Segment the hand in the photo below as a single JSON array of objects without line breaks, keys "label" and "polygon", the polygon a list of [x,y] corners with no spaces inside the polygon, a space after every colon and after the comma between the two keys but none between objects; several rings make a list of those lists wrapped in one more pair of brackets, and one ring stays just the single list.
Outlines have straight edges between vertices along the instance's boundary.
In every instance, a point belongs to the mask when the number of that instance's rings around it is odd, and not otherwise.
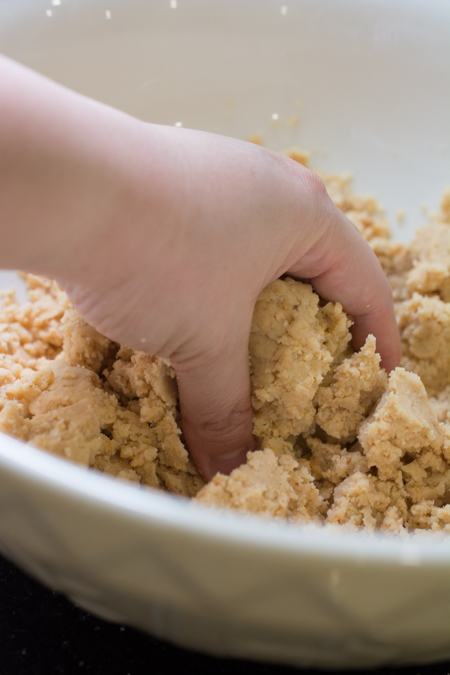
[{"label": "hand", "polygon": [[[382,362],[388,372],[399,363],[400,346],[389,285],[373,252],[344,215],[333,205],[319,176],[290,159],[248,143],[201,132],[147,124],[75,94],[26,71],[21,87],[21,113],[9,122],[15,129],[27,115],[27,92],[34,87],[29,103],[36,128],[28,132],[18,176],[26,169],[29,184],[40,187],[32,193],[35,233],[23,250],[18,266],[58,279],[82,316],[99,331],[128,347],[169,358],[177,374],[184,435],[198,468],[207,480],[219,470],[226,473],[245,460],[247,451],[253,449],[248,342],[253,309],[260,290],[283,273],[308,280],[324,299],[340,302],[354,320],[353,343],[359,349],[368,333],[375,334]],[[24,205],[13,203],[5,190],[6,216],[13,239],[31,216]],[[15,252],[2,255],[5,266],[15,266]],[[14,167],[14,152],[9,157]],[[16,78],[11,86],[17,90]]]},{"label": "hand", "polygon": [[398,365],[399,343],[389,286],[374,254],[355,229],[330,200],[319,177],[293,161],[253,145],[196,131],[146,125],[132,120],[130,126],[126,156],[116,160],[128,164],[127,186],[120,209],[83,254],[85,273],[81,276],[76,265],[58,276],[81,314],[102,333],[135,349],[170,358],[177,375],[184,433],[192,455],[206,479],[219,470],[226,472],[245,460],[247,451],[253,448],[248,351],[249,330],[256,298],[266,285],[285,272],[299,278],[308,278],[322,298],[341,302],[354,319],[354,345],[360,347],[370,331],[376,335],[386,369]]}]

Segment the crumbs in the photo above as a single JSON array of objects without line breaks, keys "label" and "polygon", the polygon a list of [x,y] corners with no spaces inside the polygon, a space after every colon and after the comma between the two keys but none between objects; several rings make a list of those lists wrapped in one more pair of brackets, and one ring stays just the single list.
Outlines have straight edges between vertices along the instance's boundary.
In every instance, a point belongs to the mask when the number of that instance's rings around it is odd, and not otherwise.
[{"label": "crumbs", "polygon": [[[0,322],[0,430],[44,450],[117,477],[196,499],[203,504],[301,523],[310,522],[400,534],[417,530],[450,531],[450,191],[445,192],[440,211],[409,245],[392,242],[385,216],[375,199],[354,194],[349,176],[321,175],[333,202],[345,213],[376,253],[392,287],[403,351],[402,364],[388,378],[381,368],[374,337],[369,336],[360,351],[355,353],[350,344],[351,321],[338,303],[323,303],[309,285],[288,278],[276,280],[261,292],[255,307],[249,344],[256,450],[248,454],[248,462],[227,476],[217,474],[206,486],[187,452],[180,426],[176,380],[169,362],[113,343],[84,322],[55,282],[26,274],[30,300],[21,306],[11,292],[4,293]],[[285,154],[307,166],[308,154],[293,148]]]}]

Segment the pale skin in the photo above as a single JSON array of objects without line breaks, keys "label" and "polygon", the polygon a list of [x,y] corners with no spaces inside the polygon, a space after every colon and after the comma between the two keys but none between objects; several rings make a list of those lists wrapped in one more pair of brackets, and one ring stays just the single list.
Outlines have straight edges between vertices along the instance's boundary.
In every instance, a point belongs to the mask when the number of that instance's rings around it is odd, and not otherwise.
[{"label": "pale skin", "polygon": [[346,217],[333,205],[317,175],[292,160],[252,144],[202,132],[145,123],[71,91],[0,56],[0,268],[22,269],[58,280],[83,318],[108,337],[131,348],[170,359],[177,375],[183,431],[191,453],[206,480],[219,470],[227,473],[243,462],[253,446],[248,349],[249,330],[256,297],[268,283],[285,273],[308,280],[324,299],[340,302],[354,320],[353,345],[359,349],[369,332],[375,335],[383,366],[388,372],[400,362],[400,344],[389,285],[373,252]]}]

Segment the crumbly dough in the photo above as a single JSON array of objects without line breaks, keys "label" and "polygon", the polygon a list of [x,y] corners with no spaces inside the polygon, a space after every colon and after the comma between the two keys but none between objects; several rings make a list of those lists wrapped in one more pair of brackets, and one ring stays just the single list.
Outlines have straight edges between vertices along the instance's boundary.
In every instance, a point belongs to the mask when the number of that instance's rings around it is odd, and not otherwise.
[{"label": "crumbly dough", "polygon": [[249,343],[254,415],[254,434],[266,446],[270,438],[288,438],[308,431],[312,426],[316,410],[313,401],[319,386],[335,359],[339,358],[345,350],[350,340],[349,328],[351,323],[338,303],[329,303],[321,308],[317,294],[313,292],[312,287],[287,278],[276,280],[261,292],[255,307]]},{"label": "crumbly dough", "polygon": [[119,346],[98,333],[81,318],[70,305],[64,293],[53,283],[27,274],[27,281],[30,288],[30,302],[21,307],[10,292],[4,296],[5,307],[0,318],[0,430],[56,454],[116,476],[186,496],[194,496],[204,484],[181,439],[181,431],[178,424],[177,395],[174,373],[168,362]]},{"label": "crumbly dough", "polygon": [[345,440],[355,436],[362,422],[386,389],[387,381],[386,372],[379,369],[380,357],[375,351],[376,345],[374,336],[370,335],[359,353],[354,354],[342,362],[334,371],[329,382],[322,385],[318,388],[314,401],[316,408],[315,422],[329,435],[340,440]]},{"label": "crumbly dough", "polygon": [[[381,368],[373,335],[357,353],[351,347],[350,321],[338,303],[323,303],[309,284],[287,278],[276,280],[261,292],[255,307],[249,345],[256,448],[246,463],[227,476],[217,474],[206,486],[187,452],[180,426],[176,380],[169,362],[113,343],[82,320],[55,282],[25,274],[30,302],[20,305],[12,292],[4,293],[0,324],[0,430],[47,451],[114,476],[196,499],[203,504],[302,523],[311,522],[401,534],[422,530],[450,532],[450,191],[445,192],[440,210],[408,245],[391,241],[388,223],[375,198],[354,195],[350,176],[322,175],[333,202],[345,213],[376,253],[392,287],[403,350],[402,365],[388,377]],[[285,154],[306,165],[309,155],[293,147]]]}]

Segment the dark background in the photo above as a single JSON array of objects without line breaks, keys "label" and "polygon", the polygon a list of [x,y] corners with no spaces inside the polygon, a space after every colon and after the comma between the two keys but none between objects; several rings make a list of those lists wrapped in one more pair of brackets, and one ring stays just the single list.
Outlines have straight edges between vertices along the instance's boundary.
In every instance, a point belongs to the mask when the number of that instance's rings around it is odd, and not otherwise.
[{"label": "dark background", "polygon": [[[192,673],[222,675],[307,675],[314,672],[326,675],[325,671],[300,670],[291,668],[234,660],[218,659],[178,648],[133,629],[105,622],[80,610],[62,596],[40,585],[0,556],[0,675],[82,675],[86,673],[93,675],[184,675]],[[364,673],[375,675],[450,675],[450,662],[429,666],[420,666],[397,669],[388,668],[369,671],[351,671],[356,675]]]}]

